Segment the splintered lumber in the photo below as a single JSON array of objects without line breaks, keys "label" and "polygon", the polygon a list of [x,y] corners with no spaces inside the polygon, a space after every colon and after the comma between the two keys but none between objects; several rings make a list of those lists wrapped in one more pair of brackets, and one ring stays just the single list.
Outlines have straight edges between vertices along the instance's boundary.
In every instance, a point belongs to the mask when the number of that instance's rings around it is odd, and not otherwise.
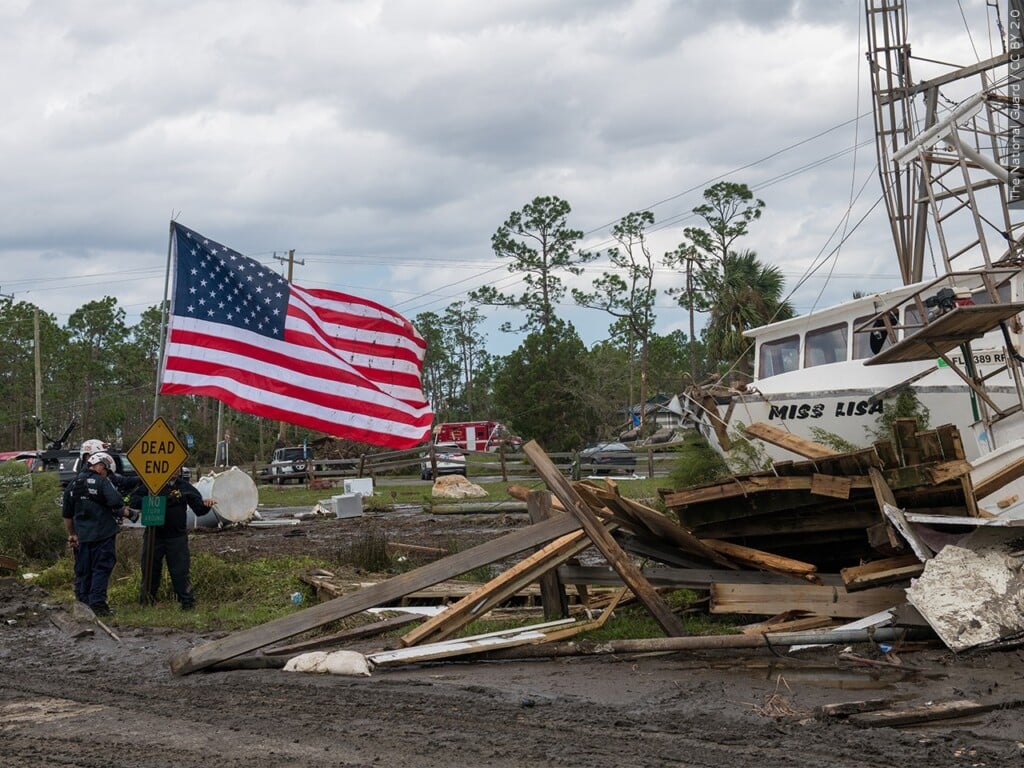
[{"label": "splintered lumber", "polygon": [[895,698],[878,698],[821,705],[815,708],[814,712],[817,719],[823,719],[849,716],[849,715],[880,710],[889,708],[896,702]]},{"label": "splintered lumber", "polygon": [[[706,590],[714,583],[798,585],[804,583],[799,577],[786,574],[755,571],[692,568],[694,567],[672,568],[646,567],[642,572],[646,580],[654,586],[661,588],[683,588],[697,590]],[[567,565],[559,568],[559,573],[564,583],[574,585],[605,586],[621,586],[623,580],[608,566],[589,566]],[[822,580],[835,586],[842,585],[838,574],[822,574]]]},{"label": "splintered lumber", "polygon": [[713,583],[710,588],[711,598],[710,612],[721,614],[776,614],[788,610],[801,610],[815,615],[855,619],[876,613],[906,601],[905,590],[881,586],[850,594],[840,587],[805,584],[783,585]]},{"label": "splintered lumber", "polygon": [[974,491],[977,499],[982,499],[994,493],[1011,482],[1024,476],[1024,457],[1014,461],[987,477],[974,483]]},{"label": "splintered lumber", "polygon": [[61,611],[54,611],[49,614],[50,621],[69,637],[73,639],[77,639],[84,636],[90,636],[94,634],[94,629],[71,617]]},{"label": "splintered lumber", "polygon": [[928,722],[966,717],[991,711],[1015,708],[1024,706],[1024,697],[1016,696],[1001,696],[976,700],[962,699],[933,703],[911,708],[885,710],[851,715],[847,721],[862,727],[889,727],[918,724]]},{"label": "splintered lumber", "polygon": [[821,458],[836,455],[838,452],[822,444],[807,439],[763,422],[758,422],[748,426],[743,430],[746,434],[790,451],[805,458],[812,459]]},{"label": "splintered lumber", "polygon": [[736,568],[735,564],[663,513],[634,500],[623,498],[616,492],[605,491],[591,486],[590,491],[613,513],[637,524],[654,536],[674,544],[685,552],[705,559],[728,568]]},{"label": "splintered lumber", "polygon": [[[507,487],[507,493],[513,498],[523,501],[528,501],[529,494],[536,490],[524,486],[512,484]],[[561,512],[566,512],[560,501],[556,498],[551,498],[551,506],[553,510]]]},{"label": "splintered lumber", "polygon": [[703,539],[703,543],[713,550],[737,562],[757,568],[767,570],[772,572],[805,576],[813,574],[817,571],[817,567],[812,564],[773,554],[730,542],[713,539]]},{"label": "splintered lumber", "polygon": [[514,594],[525,585],[537,580],[541,574],[551,570],[592,545],[584,531],[575,531],[561,537],[480,587],[436,616],[429,619],[402,637],[400,641],[405,647],[426,642],[436,642],[446,639],[464,626]]},{"label": "splintered lumber", "polygon": [[[568,597],[556,571],[550,570],[541,576],[538,583],[541,591],[541,600],[545,619],[549,621],[569,616]],[[533,522],[540,522],[550,518],[555,514],[552,505],[552,497],[549,491],[530,491],[527,498],[527,506],[530,517]]]},{"label": "splintered lumber", "polygon": [[914,555],[904,555],[898,557],[888,558],[874,561],[861,565],[841,569],[840,573],[846,586],[847,591],[856,591],[883,584],[901,581],[920,575],[924,569],[924,564]]},{"label": "splintered lumber", "polygon": [[938,485],[954,480],[959,479],[970,473],[971,466],[968,461],[961,459],[953,460],[936,464],[928,468],[927,471],[931,478],[933,484]]},{"label": "splintered lumber", "polygon": [[173,656],[170,661],[171,671],[179,675],[188,674],[362,611],[400,598],[410,593],[513,555],[576,530],[580,527],[579,520],[572,515],[560,515],[547,521],[528,526],[379,583],[248,629],[194,647]]},{"label": "splintered lumber", "polygon": [[881,514],[881,519],[890,547],[897,552],[904,549],[903,544],[885,513],[886,507],[897,508],[896,499],[880,470],[871,467],[868,474],[872,484],[879,510]]},{"label": "splintered lumber", "polygon": [[851,490],[853,483],[851,478],[816,473],[811,476],[810,492],[813,494],[843,499],[849,499]]},{"label": "splintered lumber", "polygon": [[761,634],[776,632],[795,632],[821,628],[831,626],[833,622],[831,618],[818,616],[807,616],[809,617],[792,618],[781,620],[772,620],[742,627],[741,630],[744,635]]},{"label": "splintered lumber", "polygon": [[422,615],[405,614],[364,625],[343,630],[339,632],[288,645],[271,647],[264,650],[263,654],[267,656],[289,655],[302,653],[315,649],[339,644],[358,639],[376,636],[424,619]]},{"label": "splintered lumber", "polygon": [[884,627],[879,628],[773,633],[746,635],[742,634],[607,640],[535,644],[512,649],[502,650],[487,653],[485,658],[498,660],[637,653],[675,652],[700,650],[772,648],[801,645],[806,646],[859,643],[873,641],[895,641],[904,639],[907,631]]},{"label": "splintered lumber", "polygon": [[644,605],[669,636],[684,636],[688,634],[680,619],[674,614],[665,601],[646,580],[612,536],[535,441],[531,441],[523,446],[523,451],[549,488],[561,502],[577,519],[593,543],[622,578],[624,582]]}]

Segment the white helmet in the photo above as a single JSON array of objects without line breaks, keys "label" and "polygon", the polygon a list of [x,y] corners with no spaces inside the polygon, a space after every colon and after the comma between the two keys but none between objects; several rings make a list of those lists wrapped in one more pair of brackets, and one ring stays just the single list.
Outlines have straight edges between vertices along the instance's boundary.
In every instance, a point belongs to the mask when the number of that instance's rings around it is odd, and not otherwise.
[{"label": "white helmet", "polygon": [[113,473],[115,470],[115,463],[113,457],[105,452],[101,451],[94,453],[88,457],[87,462],[88,466],[94,466],[99,464],[103,464],[109,472]]},{"label": "white helmet", "polygon": [[97,452],[106,451],[110,445],[98,439],[89,439],[82,443],[80,451],[81,454],[90,455]]}]

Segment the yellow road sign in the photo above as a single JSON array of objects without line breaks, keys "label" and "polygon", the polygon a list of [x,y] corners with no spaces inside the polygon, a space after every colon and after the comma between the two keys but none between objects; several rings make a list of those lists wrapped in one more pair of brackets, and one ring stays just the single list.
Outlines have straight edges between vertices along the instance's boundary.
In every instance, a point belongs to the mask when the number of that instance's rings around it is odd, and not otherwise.
[{"label": "yellow road sign", "polygon": [[127,456],[151,494],[156,495],[172,475],[185,464],[188,456],[187,450],[162,418],[158,417],[128,451]]}]

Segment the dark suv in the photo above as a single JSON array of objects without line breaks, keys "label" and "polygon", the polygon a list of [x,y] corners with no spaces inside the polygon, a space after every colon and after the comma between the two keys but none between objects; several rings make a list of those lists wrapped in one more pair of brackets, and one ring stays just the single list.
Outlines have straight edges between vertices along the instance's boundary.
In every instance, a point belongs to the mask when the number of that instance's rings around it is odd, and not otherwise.
[{"label": "dark suv", "polygon": [[[58,472],[61,486],[66,486],[78,474],[81,454],[76,451],[48,449],[37,453],[33,461],[31,469],[34,472]],[[114,451],[108,451],[114,460],[117,474],[134,478],[138,474],[125,454]]]}]

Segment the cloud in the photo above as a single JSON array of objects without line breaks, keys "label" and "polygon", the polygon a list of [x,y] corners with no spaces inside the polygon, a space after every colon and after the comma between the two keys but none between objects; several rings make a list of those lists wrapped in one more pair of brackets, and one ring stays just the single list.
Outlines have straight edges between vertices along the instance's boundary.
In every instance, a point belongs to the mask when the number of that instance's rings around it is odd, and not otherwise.
[{"label": "cloud", "polygon": [[[570,225],[586,232],[587,247],[608,248],[610,226],[626,213],[650,207],[656,213],[655,252],[675,248],[704,187],[723,177],[750,184],[768,206],[746,244],[794,278],[827,251],[854,192],[872,172],[871,124],[867,85],[860,1],[608,0],[572,3],[365,0],[80,2],[20,0],[0,7],[0,64],[6,73],[0,95],[9,107],[0,134],[5,183],[0,190],[0,252],[6,267],[0,290],[58,315],[62,321],[84,302],[114,294],[132,317],[162,299],[168,219],[176,215],[186,225],[266,262],[296,249],[295,281],[362,294],[410,313],[442,310],[485,281],[514,282],[490,250],[490,237],[508,215],[539,195],[557,195],[573,204]],[[973,54],[958,9],[935,4],[910,27],[948,56]],[[881,275],[890,274],[884,218],[843,248]],[[604,337],[608,320],[593,313],[572,312],[588,343]],[[985,21],[985,0],[962,2],[968,20]],[[497,333],[488,331],[497,352],[517,343]],[[860,217],[877,195],[877,183],[857,203]],[[988,37],[976,36],[973,46],[987,56]],[[679,322],[665,306],[665,330]],[[823,293],[849,293],[848,281]]]}]

